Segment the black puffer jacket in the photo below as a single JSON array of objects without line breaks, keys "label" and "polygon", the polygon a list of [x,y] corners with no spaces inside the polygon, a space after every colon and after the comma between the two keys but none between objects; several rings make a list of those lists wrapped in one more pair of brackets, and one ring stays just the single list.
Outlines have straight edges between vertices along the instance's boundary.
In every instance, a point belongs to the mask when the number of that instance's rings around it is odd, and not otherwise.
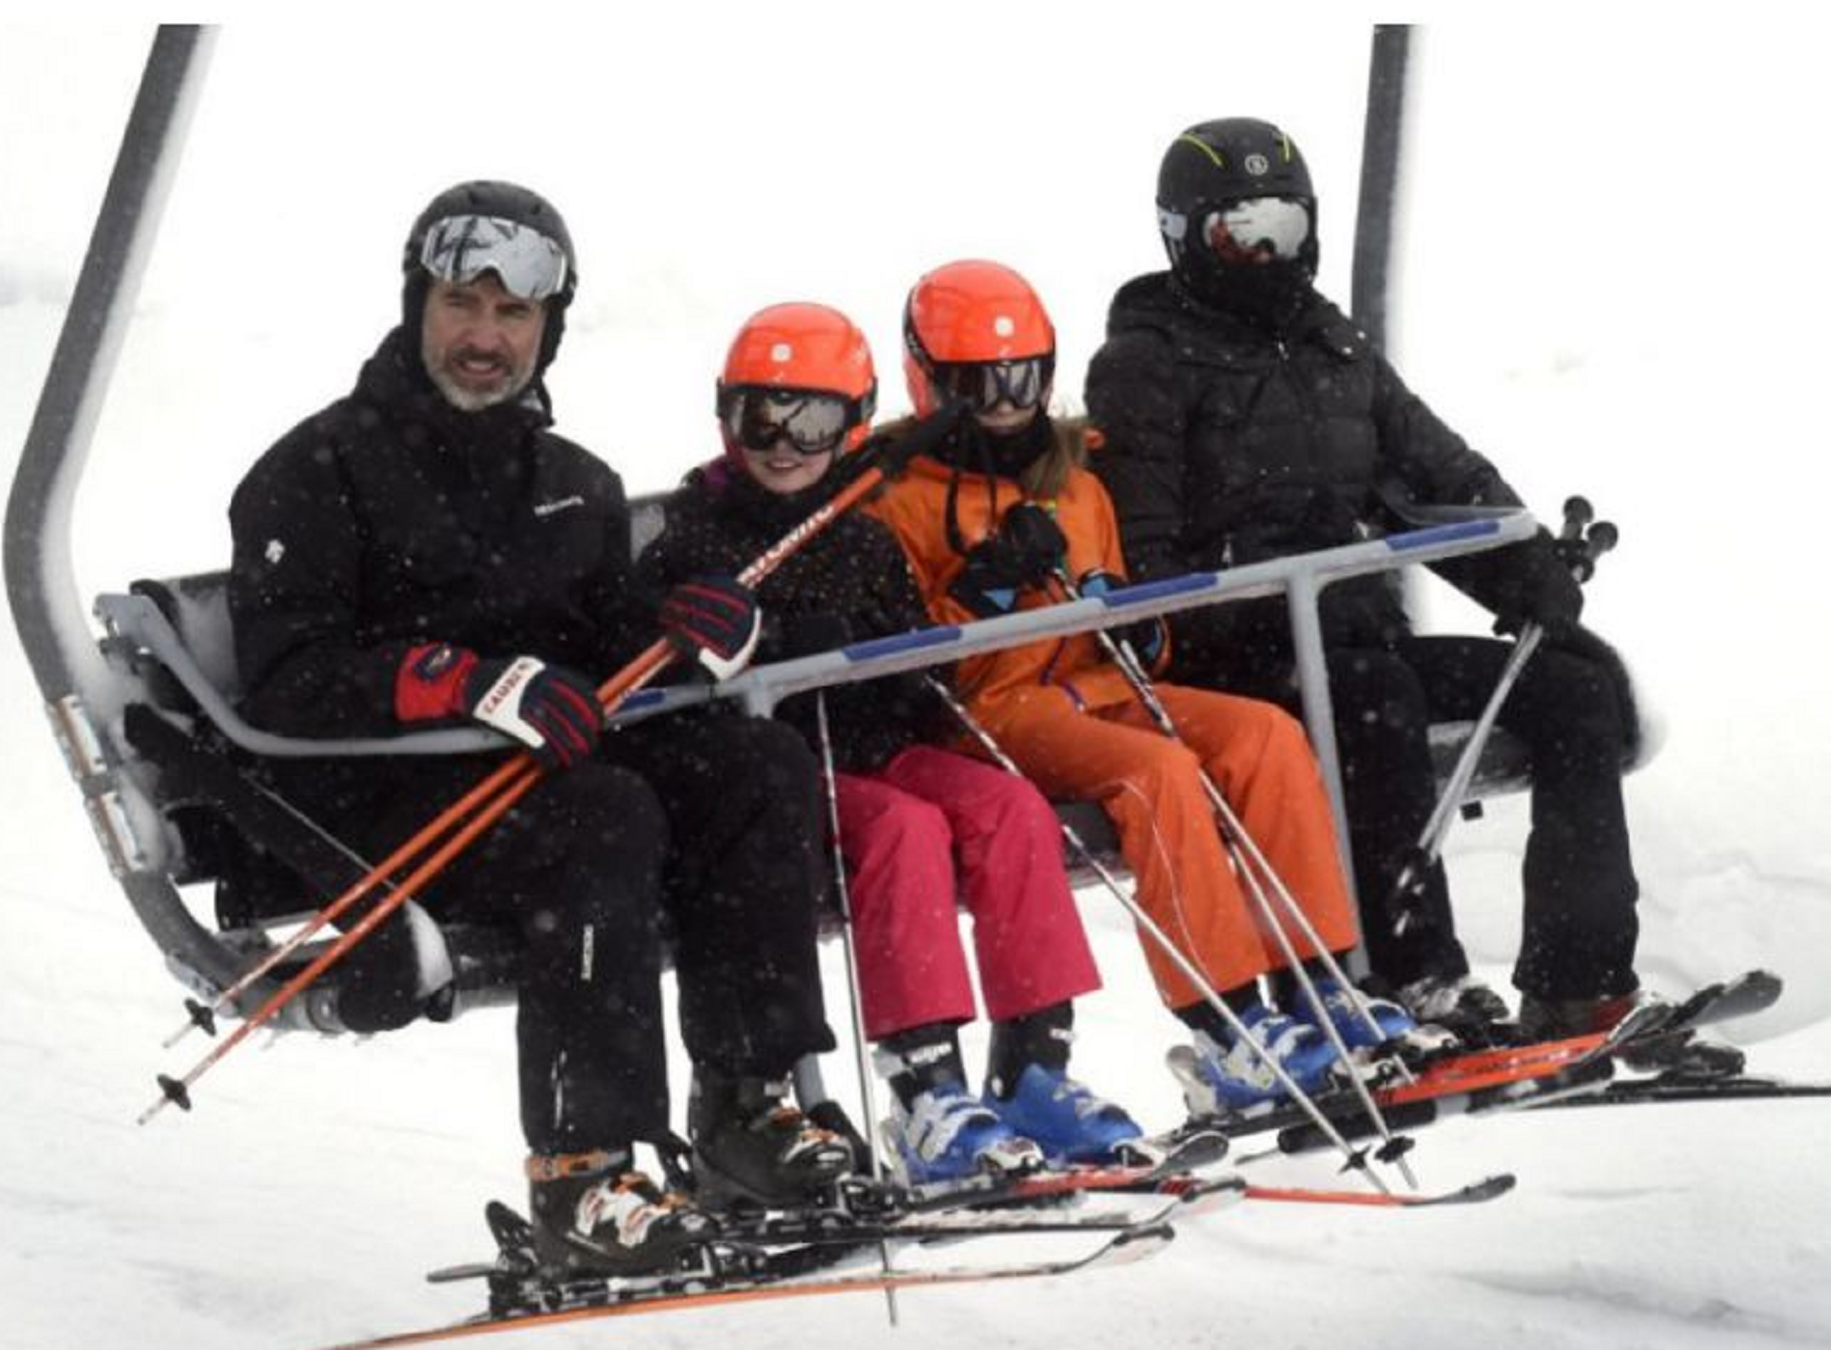
[{"label": "black puffer jacket", "polygon": [[[757,592],[765,623],[756,658],[760,662],[782,660],[926,626],[927,615],[904,555],[886,527],[854,511],[837,519],[763,581]],[[812,488],[790,495],[772,494],[724,459],[693,470],[665,503],[665,530],[643,553],[637,567],[644,582],[656,591],[705,572],[736,574],[830,496],[834,475]],[[831,687],[826,693],[835,764],[843,771],[868,774],[936,730],[938,703],[913,674]],[[814,695],[786,699],[776,713],[797,728],[817,751],[819,745]]]},{"label": "black puffer jacket", "polygon": [[602,680],[654,637],[653,606],[631,592],[630,522],[622,484],[606,464],[551,431],[543,402],[534,397],[479,413],[458,413],[433,388],[411,346],[396,329],[364,366],[354,391],[290,431],[256,463],[235,492],[230,510],[234,549],[229,596],[248,718],[265,729],[303,736],[366,736],[402,730],[393,713],[395,676],[405,651],[420,643],[446,640],[490,656],[530,653]]},{"label": "black puffer jacket", "polygon": [[[1167,272],[1138,277],[1121,289],[1111,307],[1108,339],[1091,363],[1086,389],[1089,412],[1104,437],[1093,466],[1115,500],[1128,564],[1139,579],[1248,563],[1352,542],[1391,530],[1379,487],[1396,482],[1420,503],[1518,505],[1518,499],[1490,462],[1474,451],[1409,390],[1364,334],[1334,306],[1314,292],[1291,324],[1277,334],[1194,301]],[[1334,645],[1386,642],[1406,627],[1398,601],[1379,577],[1331,585],[1323,594],[1325,636]],[[1186,655],[1213,659],[1230,643],[1284,643],[1281,600],[1198,610],[1176,622]],[[1517,588],[1533,586],[1538,567],[1557,564],[1548,536],[1440,570],[1490,609],[1508,609]]]}]

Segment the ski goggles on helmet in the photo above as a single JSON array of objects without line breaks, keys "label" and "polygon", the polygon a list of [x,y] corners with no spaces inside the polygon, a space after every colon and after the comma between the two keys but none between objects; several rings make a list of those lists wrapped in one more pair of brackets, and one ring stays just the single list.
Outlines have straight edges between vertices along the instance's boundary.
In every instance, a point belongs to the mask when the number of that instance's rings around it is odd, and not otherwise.
[{"label": "ski goggles on helmet", "polygon": [[739,385],[720,387],[717,406],[727,434],[734,443],[749,451],[765,451],[785,439],[798,454],[812,456],[838,450],[852,429],[867,423],[875,409],[875,389],[856,399],[834,392],[776,387]]},{"label": "ski goggles on helmet", "polygon": [[1036,408],[1047,394],[1053,376],[1054,352],[1038,356],[1008,361],[933,363],[930,368],[934,384],[950,399],[964,402],[972,412],[989,412],[1004,402],[1019,410]]},{"label": "ski goggles on helmet", "polygon": [[1201,224],[1201,240],[1224,264],[1298,260],[1312,230],[1309,206],[1298,198],[1262,197],[1229,202],[1204,214]]},{"label": "ski goggles on helmet", "polygon": [[479,215],[467,215],[442,218],[427,229],[420,251],[419,262],[431,276],[451,284],[471,284],[486,272],[494,272],[505,290],[523,300],[542,301],[563,291],[568,280],[568,259],[559,244],[537,230],[503,218]]}]

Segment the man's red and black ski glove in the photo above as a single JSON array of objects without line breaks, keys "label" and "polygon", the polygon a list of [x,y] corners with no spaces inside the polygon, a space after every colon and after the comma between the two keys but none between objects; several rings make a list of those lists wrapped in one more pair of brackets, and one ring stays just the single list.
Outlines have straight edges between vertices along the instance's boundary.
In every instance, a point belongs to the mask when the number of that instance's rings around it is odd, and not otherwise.
[{"label": "man's red and black ski glove", "polygon": [[604,717],[593,685],[579,674],[526,655],[505,659],[483,659],[469,649],[448,644],[425,644],[409,651],[398,669],[395,687],[395,716],[406,723],[464,715],[505,733],[528,747],[549,768],[566,768],[591,756],[599,741]]},{"label": "man's red and black ski glove", "polygon": [[755,649],[761,629],[760,613],[753,592],[732,577],[714,574],[694,578],[676,586],[663,600],[658,617],[667,639],[682,655],[695,657],[717,682],[730,679],[746,667]]}]

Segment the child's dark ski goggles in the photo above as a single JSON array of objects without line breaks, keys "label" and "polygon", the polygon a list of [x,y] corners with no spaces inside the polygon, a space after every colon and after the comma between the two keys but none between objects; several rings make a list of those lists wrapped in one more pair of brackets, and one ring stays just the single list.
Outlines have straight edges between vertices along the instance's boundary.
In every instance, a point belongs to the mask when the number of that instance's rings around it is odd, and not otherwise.
[{"label": "child's dark ski goggles", "polygon": [[855,399],[829,391],[741,385],[719,388],[718,411],[730,439],[746,450],[765,451],[785,439],[798,454],[812,456],[838,450],[852,429],[868,422],[874,410],[874,391]]}]

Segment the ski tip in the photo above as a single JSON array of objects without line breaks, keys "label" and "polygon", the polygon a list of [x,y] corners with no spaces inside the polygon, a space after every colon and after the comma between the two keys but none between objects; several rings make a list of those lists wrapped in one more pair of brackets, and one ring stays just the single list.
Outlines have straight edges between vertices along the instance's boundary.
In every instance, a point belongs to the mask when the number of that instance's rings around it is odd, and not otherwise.
[{"label": "ski tip", "polygon": [[1119,1232],[1101,1249],[1087,1259],[1090,1264],[1097,1259],[1103,1264],[1141,1260],[1154,1255],[1175,1239],[1176,1231],[1168,1221],[1127,1229]]},{"label": "ski tip", "polygon": [[1474,1200],[1488,1200],[1507,1194],[1517,1187],[1517,1177],[1512,1172],[1496,1174],[1475,1183],[1466,1189],[1467,1198]]},{"label": "ski tip", "polygon": [[1228,1137],[1219,1131],[1200,1127],[1187,1127],[1161,1136],[1147,1136],[1121,1142],[1114,1150],[1115,1165],[1146,1169],[1159,1176],[1211,1166],[1225,1160],[1230,1144]]},{"label": "ski tip", "polygon": [[1758,991],[1771,1002],[1779,997],[1784,988],[1784,980],[1778,973],[1761,968],[1756,968],[1746,973],[1742,980],[1751,991]]}]

